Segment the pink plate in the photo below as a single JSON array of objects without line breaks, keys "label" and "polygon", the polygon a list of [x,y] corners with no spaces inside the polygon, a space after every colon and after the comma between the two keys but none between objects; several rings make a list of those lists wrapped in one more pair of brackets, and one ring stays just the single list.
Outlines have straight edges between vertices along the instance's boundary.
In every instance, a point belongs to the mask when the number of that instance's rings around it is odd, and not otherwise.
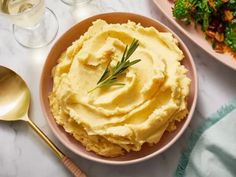
[{"label": "pink plate", "polygon": [[216,59],[227,66],[235,70],[236,70],[236,59],[234,59],[231,55],[226,53],[224,54],[220,54],[214,51],[212,48],[211,44],[205,39],[205,35],[204,34],[200,29],[196,29],[193,24],[191,25],[186,25],[182,22],[175,20],[175,19],[172,15],[172,11],[173,3],[169,0],[153,0],[153,1],[157,6],[160,11],[167,17],[169,21],[175,25],[178,29],[195,43],[204,50]]},{"label": "pink plate", "polygon": [[[60,38],[55,44],[52,48],[48,56],[43,69],[41,77],[40,89],[41,105],[43,109],[44,114],[52,130],[57,137],[64,145],[75,153],[83,157],[97,162],[109,164],[129,164],[139,162],[152,157],[164,151],[176,142],[176,141],[182,134],[187,127],[193,115],[194,110],[196,105],[198,89],[197,76],[195,65],[191,55],[189,51],[182,41],[168,28],[159,22],[153,19],[148,18],[140,15],[129,13],[118,13],[110,13],[97,15],[87,19],[77,24],[71,28],[64,34]],[[114,158],[106,158],[99,156],[92,152],[88,152],[83,146],[70,135],[64,131],[63,127],[57,125],[50,111],[48,96],[52,89],[52,83],[53,85],[51,74],[52,69],[57,63],[57,61],[60,56],[72,43],[74,41],[87,31],[87,29],[93,24],[91,23],[97,19],[102,19],[110,23],[125,23],[129,20],[139,23],[146,27],[152,26],[156,28],[157,30],[165,32],[167,31],[173,33],[179,42],[180,47],[184,53],[185,57],[183,63],[189,70],[188,76],[192,81],[188,103],[189,113],[186,119],[181,122],[177,124],[177,128],[174,132],[170,133],[166,132],[159,143],[151,147],[146,145],[144,145],[141,151],[137,152],[130,152],[123,156]]]}]

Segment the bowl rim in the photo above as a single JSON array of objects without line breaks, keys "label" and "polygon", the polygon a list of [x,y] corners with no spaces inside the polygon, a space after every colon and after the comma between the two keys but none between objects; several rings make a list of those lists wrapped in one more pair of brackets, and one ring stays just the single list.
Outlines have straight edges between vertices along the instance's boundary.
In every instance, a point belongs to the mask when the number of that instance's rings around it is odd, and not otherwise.
[{"label": "bowl rim", "polygon": [[193,98],[192,105],[187,116],[185,121],[184,124],[176,135],[163,147],[160,150],[152,152],[152,153],[140,158],[130,160],[118,161],[113,160],[101,159],[79,152],[75,149],[74,148],[69,146],[64,142],[62,138],[57,132],[54,128],[52,124],[49,120],[43,99],[43,91],[42,87],[43,83],[43,77],[45,70],[48,57],[52,51],[52,47],[49,52],[46,59],[41,73],[40,82],[39,95],[40,93],[40,101],[41,109],[43,110],[43,114],[49,125],[49,126],[53,133],[65,147],[81,157],[85,158],[85,159],[104,164],[113,165],[124,165],[133,164],[147,160],[163,152],[173,145],[181,136],[184,132],[188,126],[193,116],[196,106],[198,94],[198,77],[195,63],[189,50],[182,40],[178,37],[178,35],[165,25],[156,19],[135,13],[125,12],[110,12],[106,13],[102,13],[92,16],[81,21],[77,23],[72,26],[60,36],[54,44],[53,46],[54,46],[58,44],[63,37],[73,28],[80,23],[91,19],[99,19],[99,17],[106,15],[133,15],[138,17],[139,18],[147,18],[153,21],[164,28],[166,30],[174,35],[174,36],[178,41],[183,51],[185,51],[187,56],[188,56],[190,64],[191,64],[195,87],[193,89]]}]

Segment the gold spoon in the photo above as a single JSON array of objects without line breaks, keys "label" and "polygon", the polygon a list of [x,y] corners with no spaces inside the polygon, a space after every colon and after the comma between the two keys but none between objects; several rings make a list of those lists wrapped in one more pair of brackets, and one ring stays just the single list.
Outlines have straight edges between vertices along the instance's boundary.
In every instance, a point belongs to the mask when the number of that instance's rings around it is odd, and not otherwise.
[{"label": "gold spoon", "polygon": [[0,67],[0,120],[7,121],[15,121],[22,120],[28,123],[33,130],[46,142],[53,151],[59,158],[68,170],[76,177],[86,177],[86,175],[77,167],[75,163],[74,163],[58,149],[40,129],[29,119],[28,115],[28,111],[30,103],[30,92],[26,84],[22,78],[17,74],[13,71],[5,67],[1,66]]}]

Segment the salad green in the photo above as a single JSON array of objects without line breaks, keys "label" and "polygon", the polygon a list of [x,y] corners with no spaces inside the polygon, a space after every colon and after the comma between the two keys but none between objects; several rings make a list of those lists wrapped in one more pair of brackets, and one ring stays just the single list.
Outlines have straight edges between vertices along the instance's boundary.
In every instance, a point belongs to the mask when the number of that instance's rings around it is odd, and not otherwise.
[{"label": "salad green", "polygon": [[200,25],[202,29],[205,33],[208,39],[212,42],[213,46],[217,48],[217,50],[222,49],[223,51],[224,46],[228,46],[235,56],[236,54],[236,0],[175,0],[174,5],[173,12],[173,16],[177,19],[186,22],[188,25],[192,20],[196,25]]}]

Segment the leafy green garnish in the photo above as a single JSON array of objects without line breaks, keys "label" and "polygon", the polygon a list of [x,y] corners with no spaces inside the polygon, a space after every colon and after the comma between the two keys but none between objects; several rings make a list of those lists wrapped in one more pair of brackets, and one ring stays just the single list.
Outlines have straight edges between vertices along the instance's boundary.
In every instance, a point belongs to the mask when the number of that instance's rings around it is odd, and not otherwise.
[{"label": "leafy green garnish", "polygon": [[223,5],[223,4],[222,0],[215,0],[215,8],[218,9]]},{"label": "leafy green garnish", "polygon": [[232,49],[235,51],[236,51],[236,23],[234,23],[230,25],[226,28],[225,35],[225,41],[224,39],[225,44],[226,44]]},{"label": "leafy green garnish", "polygon": [[[228,46],[234,51],[236,51],[236,0],[230,0],[226,1],[220,0],[177,0],[173,3],[175,3],[173,10],[173,15],[176,19],[189,22],[194,21],[195,25],[199,24],[202,28],[202,31],[206,32],[207,30],[220,33],[224,35],[224,43]],[[227,20],[225,12],[227,11],[233,14],[233,19]],[[213,44],[211,45],[214,47],[217,45]]]},{"label": "leafy green garnish", "polygon": [[229,0],[226,6],[227,6],[228,9],[232,10],[236,10],[236,0]]},{"label": "leafy green garnish", "polygon": [[142,60],[138,59],[131,61],[129,59],[131,55],[132,55],[139,45],[139,41],[135,39],[134,39],[129,47],[127,44],[120,62],[119,60],[114,68],[113,66],[112,68],[108,65],[103,73],[101,77],[97,83],[97,86],[88,92],[89,93],[93,91],[98,88],[107,87],[115,85],[119,85],[121,86],[125,84],[123,83],[117,82],[117,80],[118,76],[119,76],[131,66],[141,61]]},{"label": "leafy green garnish", "polygon": [[191,20],[190,19],[190,12],[195,3],[194,1],[196,0],[176,0],[175,5],[173,9],[173,16],[180,20],[187,21]]},{"label": "leafy green garnish", "polygon": [[210,21],[211,14],[213,11],[213,9],[209,6],[208,1],[209,0],[201,0],[196,3],[196,11],[194,15],[193,16],[194,19],[196,23],[198,23],[202,24],[202,30],[205,31],[206,31],[209,25],[209,21]]},{"label": "leafy green garnish", "polygon": [[202,24],[202,27],[203,31],[207,30],[208,26],[209,26],[210,16],[210,15],[213,11],[213,9],[209,6],[208,1],[209,0],[176,0],[175,3],[175,5],[173,9],[173,16],[180,20],[187,22],[186,21],[188,22],[193,18],[195,22],[195,24],[200,23]]}]

